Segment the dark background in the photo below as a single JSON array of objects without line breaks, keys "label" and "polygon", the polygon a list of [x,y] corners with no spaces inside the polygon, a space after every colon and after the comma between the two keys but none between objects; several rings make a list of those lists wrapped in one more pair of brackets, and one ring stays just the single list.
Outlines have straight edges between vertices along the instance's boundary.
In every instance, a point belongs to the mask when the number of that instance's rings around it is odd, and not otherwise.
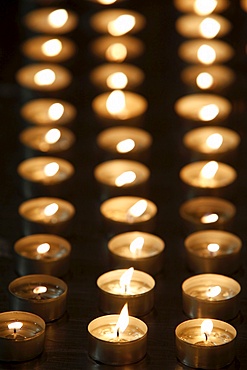
[{"label": "dark background", "polygon": [[[156,276],[155,309],[144,320],[149,328],[147,356],[141,363],[121,368],[128,369],[153,369],[179,370],[185,368],[175,360],[174,330],[179,323],[187,319],[182,310],[181,283],[192,274],[186,266],[183,242],[189,233],[179,216],[179,207],[190,196],[185,190],[179,179],[179,169],[192,159],[182,146],[182,137],[186,131],[194,127],[194,123],[185,123],[175,115],[173,108],[174,102],[181,96],[192,91],[181,83],[179,75],[185,64],[177,57],[177,48],[184,39],[175,32],[175,21],[180,14],[171,1],[132,0],[123,2],[118,6],[137,10],[145,16],[147,21],[146,28],[137,35],[145,44],[146,50],[144,56],[132,62],[144,70],[146,80],[140,91],[148,100],[149,108],[142,127],[151,133],[154,140],[149,165],[151,173],[149,198],[157,204],[158,210],[157,223],[154,233],[162,238],[166,243],[163,272]],[[89,42],[99,36],[90,29],[88,22],[90,15],[104,8],[87,1],[43,1],[43,6],[58,4],[78,12],[80,20],[77,30],[68,36],[75,40],[79,48],[77,56],[64,64],[73,73],[73,83],[67,90],[57,92],[54,96],[70,101],[77,107],[78,116],[72,128],[77,139],[71,161],[76,169],[76,180],[65,196],[76,208],[76,215],[71,233],[68,238],[72,245],[71,271],[64,278],[69,288],[67,315],[59,320],[47,326],[45,349],[42,355],[31,361],[20,364],[0,364],[0,369],[109,369],[104,365],[98,365],[87,356],[87,326],[90,321],[102,314],[99,310],[96,283],[97,276],[110,269],[107,247],[109,237],[103,227],[99,211],[101,200],[93,175],[93,168],[102,161],[95,143],[96,136],[103,128],[94,118],[91,108],[91,101],[100,92],[90,84],[88,76],[93,67],[101,63],[89,53]],[[21,182],[16,173],[17,166],[25,157],[17,136],[27,125],[19,115],[20,108],[26,101],[36,98],[38,94],[19,87],[15,80],[15,73],[22,65],[32,62],[24,59],[19,50],[21,42],[32,35],[21,23],[22,16],[42,3],[34,0],[11,1],[1,0],[0,10],[0,193],[0,312],[9,310],[8,285],[16,276],[13,263],[13,243],[23,236],[23,228],[17,207],[25,200],[21,191]],[[238,210],[231,230],[243,240],[242,268],[232,276],[242,285],[241,310],[239,316],[233,322],[238,332],[236,358],[230,369],[247,369],[246,342],[247,338],[246,247],[246,198],[247,194],[245,176],[247,159],[246,152],[246,121],[247,115],[246,102],[247,60],[245,52],[247,15],[241,10],[238,1],[231,1],[230,7],[224,14],[233,24],[232,32],[224,39],[235,48],[236,56],[228,63],[238,75],[235,84],[221,93],[232,102],[233,112],[223,125],[237,131],[241,137],[241,143],[234,166],[238,174],[238,178],[229,197]]]}]

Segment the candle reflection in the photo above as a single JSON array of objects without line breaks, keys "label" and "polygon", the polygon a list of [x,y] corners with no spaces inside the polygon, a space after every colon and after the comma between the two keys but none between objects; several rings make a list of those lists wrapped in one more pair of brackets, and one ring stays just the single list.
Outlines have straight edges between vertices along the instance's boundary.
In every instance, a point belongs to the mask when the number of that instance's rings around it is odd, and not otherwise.
[{"label": "candle reflection", "polygon": [[115,62],[122,62],[126,59],[127,55],[127,49],[125,45],[120,43],[116,43],[109,45],[105,52],[105,56],[108,61]]},{"label": "candle reflection", "polygon": [[41,47],[42,52],[47,56],[52,57],[52,56],[56,56],[61,52],[62,48],[62,44],[60,40],[56,39],[50,39],[42,44]]},{"label": "candle reflection", "polygon": [[136,23],[135,17],[131,15],[127,14],[124,14],[117,17],[117,18],[113,20],[108,23],[108,32],[113,36],[121,36],[127,33],[133,29]]},{"label": "candle reflection", "polygon": [[200,62],[207,65],[212,64],[216,59],[216,53],[213,47],[209,45],[204,44],[200,46],[197,51],[197,57]]},{"label": "candle reflection", "polygon": [[53,11],[49,14],[47,19],[49,24],[54,28],[59,28],[63,27],[66,23],[68,19],[68,12],[64,9],[58,9]]},{"label": "candle reflection", "polygon": [[53,70],[49,69],[44,69],[42,70],[37,72],[34,76],[34,82],[38,85],[42,86],[51,85],[55,82],[56,76],[56,75]]}]

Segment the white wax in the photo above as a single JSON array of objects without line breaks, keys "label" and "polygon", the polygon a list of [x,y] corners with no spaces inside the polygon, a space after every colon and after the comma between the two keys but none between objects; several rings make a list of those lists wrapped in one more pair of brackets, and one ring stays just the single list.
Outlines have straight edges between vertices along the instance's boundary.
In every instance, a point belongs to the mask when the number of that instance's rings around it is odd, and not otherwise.
[{"label": "white wax", "polygon": [[229,299],[235,296],[236,292],[232,289],[226,286],[224,286],[220,285],[221,291],[217,296],[213,297],[210,297],[206,294],[209,293],[210,288],[214,288],[217,284],[210,284],[210,281],[209,284],[206,284],[203,286],[200,285],[191,287],[187,289],[186,290],[186,294],[190,295],[191,297],[195,297],[199,299],[211,301],[220,301]]},{"label": "white wax", "polygon": [[17,320],[0,321],[0,338],[7,338],[7,339],[16,341],[20,340],[24,340],[24,339],[33,337],[37,334],[43,330],[42,327],[35,322],[28,321],[24,320],[20,320],[23,324],[23,326],[19,329],[16,330],[16,335],[14,334],[14,330],[8,328],[8,325],[17,321]]},{"label": "white wax", "polygon": [[132,253],[130,250],[130,245],[121,245],[118,247],[114,248],[113,252],[117,255],[121,256],[122,257],[133,259],[146,258],[153,256],[160,252],[161,251],[154,246],[156,245],[152,245],[146,244],[144,242],[143,248],[137,251],[136,253]]},{"label": "white wax", "polygon": [[[12,293],[17,297],[19,297],[23,299],[38,300],[42,301],[56,298],[60,296],[64,293],[64,290],[60,287],[54,284],[47,283],[44,281],[33,281],[35,282],[26,283],[16,286],[12,289]],[[47,291],[43,293],[39,294],[32,293],[34,289],[39,286],[43,286],[47,288]]]},{"label": "white wax", "polygon": [[136,340],[142,337],[145,333],[137,326],[132,325],[128,325],[128,326],[123,333],[120,333],[119,337],[116,337],[116,323],[113,323],[109,322],[109,324],[103,325],[96,328],[91,332],[92,335],[101,340],[111,342],[127,342]]},{"label": "white wax", "polygon": [[68,254],[68,249],[64,246],[62,244],[56,243],[50,243],[49,241],[50,249],[45,253],[39,253],[37,250],[38,246],[43,243],[32,242],[34,243],[29,243],[24,246],[23,247],[23,248],[18,250],[19,254],[30,259],[38,259],[47,260],[56,258],[60,258]]},{"label": "white wax", "polygon": [[199,326],[192,326],[194,327],[189,327],[185,328],[179,337],[182,340],[188,343],[197,345],[201,346],[216,345],[214,346],[221,345],[222,345],[229,342],[234,339],[234,336],[229,332],[228,331],[221,328],[214,327],[212,332],[208,337],[208,341],[205,340],[205,335],[201,333],[201,327]]},{"label": "white wax", "polygon": [[127,295],[125,296],[132,295],[136,295],[141,294],[147,292],[152,288],[144,282],[132,279],[129,286],[128,287],[126,293],[124,290],[120,285],[120,281],[118,280],[113,280],[104,284],[103,283],[100,287],[101,289],[112,294],[123,295]]}]

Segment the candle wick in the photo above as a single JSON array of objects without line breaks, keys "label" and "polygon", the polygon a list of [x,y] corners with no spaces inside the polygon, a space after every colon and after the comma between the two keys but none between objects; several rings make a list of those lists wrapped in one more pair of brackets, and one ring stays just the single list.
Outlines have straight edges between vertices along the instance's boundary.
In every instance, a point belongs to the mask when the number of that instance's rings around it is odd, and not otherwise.
[{"label": "candle wick", "polygon": [[124,286],[124,291],[125,295],[127,293],[127,289],[128,287],[126,283]]},{"label": "candle wick", "polygon": [[118,339],[120,335],[120,330],[121,329],[117,328],[117,332],[116,335]]},{"label": "candle wick", "polygon": [[15,335],[17,331],[15,327],[14,329],[14,333]]},{"label": "candle wick", "polygon": [[208,341],[208,337],[207,333],[204,333],[206,340],[205,338],[206,343]]}]

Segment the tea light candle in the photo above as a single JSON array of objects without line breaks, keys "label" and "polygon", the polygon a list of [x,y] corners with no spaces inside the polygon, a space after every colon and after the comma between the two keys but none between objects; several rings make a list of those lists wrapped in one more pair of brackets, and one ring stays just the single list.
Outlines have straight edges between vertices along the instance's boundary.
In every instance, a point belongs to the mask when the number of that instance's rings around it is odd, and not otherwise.
[{"label": "tea light candle", "polygon": [[45,323],[42,318],[29,312],[15,311],[0,312],[0,360],[10,362],[15,361],[17,362],[28,361],[36,357],[42,353],[44,347],[45,333]]},{"label": "tea light candle", "polygon": [[11,282],[8,287],[10,295],[10,305],[13,310],[18,310],[31,312],[36,314],[42,318],[46,322],[50,322],[59,318],[66,312],[67,286],[65,282],[53,276],[40,274],[35,274],[31,275],[27,275],[16,279]]},{"label": "tea light candle", "polygon": [[188,40],[184,42],[179,46],[178,50],[178,54],[180,58],[184,61],[188,63],[193,63],[195,64],[200,63],[204,65],[209,65],[219,63],[217,64],[228,62],[234,55],[234,49],[227,43],[223,41],[219,40],[212,40],[196,39]]},{"label": "tea light candle", "polygon": [[71,245],[67,240],[56,235],[46,234],[36,234],[32,235],[29,235],[20,239],[14,244],[15,260],[15,269],[20,276],[32,274],[43,274],[57,276],[63,276],[68,272],[70,265],[70,261]]},{"label": "tea light candle", "polygon": [[122,36],[128,33],[137,33],[145,27],[146,23],[145,17],[141,14],[135,11],[127,9],[108,9],[110,10],[105,10],[95,13],[90,19],[90,25],[92,29],[99,33],[108,34],[112,36]]},{"label": "tea light candle", "polygon": [[117,235],[110,239],[108,243],[108,249],[110,253],[111,260],[113,265],[118,268],[125,268],[132,266],[136,269],[144,271],[152,275],[155,275],[161,271],[163,267],[163,255],[165,247],[165,243],[162,239],[155,235],[144,232],[132,231],[133,232],[128,232]]},{"label": "tea light candle", "polygon": [[234,82],[235,78],[235,74],[232,69],[223,65],[216,65],[208,66],[194,65],[185,68],[181,74],[181,78],[184,83],[198,90],[207,91],[221,91],[230,86]]},{"label": "tea light candle", "polygon": [[92,108],[97,117],[100,121],[106,125],[141,125],[143,118],[148,106],[147,100],[139,94],[134,93],[129,91],[113,90],[112,92],[106,92],[99,95],[95,97],[92,103]]},{"label": "tea light candle", "polygon": [[70,130],[66,128],[59,127],[41,127],[37,126],[35,127],[30,127],[24,130],[20,134],[19,139],[21,143],[24,147],[24,151],[27,158],[38,155],[44,154],[51,155],[55,155],[60,157],[64,157],[69,156],[69,153],[72,148],[75,141],[75,137],[74,133]]},{"label": "tea light candle", "polygon": [[43,7],[45,8],[36,9],[30,12],[23,17],[23,22],[26,27],[32,31],[39,33],[54,34],[63,34],[68,33],[72,31],[77,27],[78,23],[78,17],[75,12],[63,8]]},{"label": "tea light candle", "polygon": [[139,230],[148,232],[152,232],[154,228],[155,224],[154,220],[157,213],[157,207],[152,201],[140,197],[132,196],[121,196],[117,197],[111,198],[103,202],[100,207],[100,211],[103,218],[105,225],[111,232],[114,231],[117,233],[128,231]]},{"label": "tea light candle", "polygon": [[100,309],[106,314],[119,312],[125,303],[128,302],[129,313],[133,316],[143,316],[149,313],[153,309],[154,303],[154,292],[155,282],[152,277],[144,272],[136,270],[133,267],[128,269],[113,270],[102,275],[96,280],[100,295]]},{"label": "tea light candle", "polygon": [[90,77],[91,82],[102,90],[127,89],[132,90],[136,88],[137,86],[141,85],[144,80],[144,72],[139,68],[133,65],[125,63],[120,64],[112,63],[107,63],[102,65],[101,65],[96,68],[91,72]]},{"label": "tea light candle", "polygon": [[192,14],[188,14],[178,18],[175,24],[176,29],[178,33],[184,37],[189,38],[197,38],[201,37],[207,39],[212,39],[218,37],[222,37],[226,35],[231,29],[231,24],[226,18],[219,15],[201,16]]},{"label": "tea light candle", "polygon": [[132,36],[127,35],[125,36],[103,36],[99,37],[92,41],[90,45],[90,50],[95,56],[108,62],[120,63],[138,58],[144,53],[145,47],[144,43],[140,40]]},{"label": "tea light candle", "polygon": [[184,242],[186,253],[187,263],[190,270],[197,273],[219,273],[227,275],[231,275],[239,269],[241,262],[241,256],[242,242],[239,237],[226,231],[216,230],[210,230],[198,231],[191,234],[186,238]]},{"label": "tea light candle", "polygon": [[39,36],[37,36],[29,39],[24,42],[21,46],[21,50],[24,55],[30,59],[47,62],[53,62],[58,63],[63,62],[71,58],[75,55],[76,51],[76,46],[74,42],[67,38],[63,37],[40,36]]},{"label": "tea light candle", "polygon": [[72,81],[72,77],[71,72],[67,69],[57,64],[40,63],[33,64],[27,65],[18,70],[16,76],[17,81],[20,85],[29,89],[41,91],[54,91],[64,89],[69,86]]},{"label": "tea light candle", "polygon": [[73,205],[69,202],[59,198],[49,197],[40,197],[38,198],[33,198],[26,201],[21,204],[18,211],[20,216],[22,217],[24,233],[27,235],[31,233],[48,233],[62,235],[66,235],[69,231],[70,226],[75,213],[75,209]]},{"label": "tea light candle", "polygon": [[235,356],[235,341],[237,333],[234,327],[223,321],[212,319],[213,320],[197,319],[192,319],[181,323],[177,327],[175,331],[177,356],[180,361],[187,366],[195,368],[210,369],[216,369],[221,368],[231,363]]},{"label": "tea light candle", "polygon": [[183,309],[186,315],[191,318],[198,318],[203,317],[214,318],[224,320],[230,320],[236,317],[239,312],[239,297],[241,289],[240,284],[232,278],[217,274],[200,274],[187,279],[182,283]]},{"label": "tea light candle", "polygon": [[100,193],[102,198],[105,199],[109,197],[121,195],[139,195],[145,196],[147,192],[148,182],[150,175],[150,171],[144,164],[134,161],[128,160],[114,159],[116,160],[107,161],[100,164],[95,167],[94,172],[94,176],[100,188]]},{"label": "tea light candle", "polygon": [[18,165],[17,171],[22,180],[22,188],[23,194],[27,197],[43,195],[61,195],[68,191],[70,183],[75,171],[74,167],[71,163],[66,160],[60,158],[54,157],[43,156],[41,157],[36,157],[27,159],[22,162]]},{"label": "tea light candle", "polygon": [[228,117],[232,109],[232,106],[229,100],[218,95],[212,94],[189,94],[178,99],[175,103],[174,109],[179,116],[187,120],[196,121],[202,123],[212,123],[222,121]]},{"label": "tea light candle", "polygon": [[119,158],[133,159],[141,161],[147,161],[149,158],[149,154],[153,139],[151,135],[146,131],[142,129],[133,127],[118,126],[106,129],[100,132],[96,139],[96,143],[103,153],[100,154],[105,153],[106,157],[113,158]]},{"label": "tea light candle", "polygon": [[126,365],[138,362],[145,357],[147,350],[147,335],[148,329],[145,323],[141,320],[128,315],[127,305],[125,305],[119,315],[108,315],[96,318],[88,324],[88,332],[89,354],[94,360],[104,364],[113,365]]},{"label": "tea light candle", "polygon": [[207,0],[207,3],[203,0],[174,0],[174,4],[177,9],[182,12],[187,13],[194,13],[200,15],[208,15],[212,13],[221,13],[225,11],[229,6],[230,4],[229,0]]},{"label": "tea light candle", "polygon": [[217,229],[225,229],[229,228],[233,220],[236,213],[236,207],[232,203],[227,200],[217,197],[211,197],[208,196],[204,197],[196,197],[191,199],[187,201],[182,204],[179,210],[180,215],[189,227],[195,231],[195,229],[206,229],[210,228]]}]

